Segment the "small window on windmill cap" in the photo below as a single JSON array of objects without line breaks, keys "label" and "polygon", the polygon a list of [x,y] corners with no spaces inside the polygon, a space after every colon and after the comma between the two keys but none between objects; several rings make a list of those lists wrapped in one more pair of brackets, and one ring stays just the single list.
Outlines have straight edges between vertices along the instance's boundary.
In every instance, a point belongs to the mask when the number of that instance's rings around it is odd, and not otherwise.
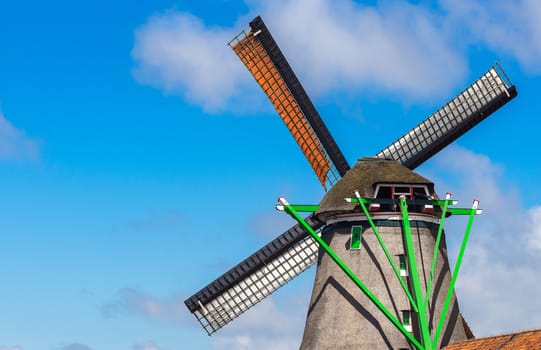
[{"label": "small window on windmill cap", "polygon": [[375,198],[379,198],[390,199],[392,196],[392,187],[391,185],[387,185],[379,184],[381,185],[377,185],[376,191],[374,197]]},{"label": "small window on windmill cap", "polygon": [[395,195],[410,195],[411,191],[411,188],[408,186],[396,186],[395,189]]}]

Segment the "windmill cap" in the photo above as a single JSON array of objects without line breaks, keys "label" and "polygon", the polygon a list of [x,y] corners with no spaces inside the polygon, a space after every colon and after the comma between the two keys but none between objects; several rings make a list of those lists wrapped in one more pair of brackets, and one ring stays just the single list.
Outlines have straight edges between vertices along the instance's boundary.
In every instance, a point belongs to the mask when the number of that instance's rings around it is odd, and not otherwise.
[{"label": "windmill cap", "polygon": [[434,184],[429,180],[416,173],[393,160],[388,160],[377,158],[361,158],[344,176],[335,186],[329,190],[320,203],[318,211],[316,213],[317,218],[322,221],[326,221],[331,216],[350,213],[360,210],[356,203],[347,203],[344,198],[352,197],[357,190],[362,198],[370,198],[374,197],[375,188],[379,184],[405,184],[426,185],[430,193],[436,198],[437,196],[434,191]]}]

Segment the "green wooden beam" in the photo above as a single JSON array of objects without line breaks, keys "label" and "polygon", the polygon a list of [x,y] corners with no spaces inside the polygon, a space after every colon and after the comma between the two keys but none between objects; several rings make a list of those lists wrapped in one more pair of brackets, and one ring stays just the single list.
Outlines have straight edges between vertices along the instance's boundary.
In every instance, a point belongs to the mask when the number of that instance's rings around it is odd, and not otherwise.
[{"label": "green wooden beam", "polygon": [[428,303],[430,298],[432,286],[437,260],[440,244],[442,234],[445,220],[448,208],[450,201],[449,201],[451,194],[447,192],[446,199],[443,204],[443,207],[439,226],[432,260],[430,273],[426,292],[424,302],[425,307],[428,307]]},{"label": "green wooden beam", "polygon": [[469,214],[469,219],[455,266],[454,270],[444,304],[432,343],[432,349],[436,350],[447,313],[448,309],[453,293],[455,284],[461,265],[462,261],[469,237],[471,229],[475,216],[481,212],[477,209],[479,201],[475,200]]},{"label": "green wooden beam", "polygon": [[413,345],[419,350],[427,350],[411,333],[406,330],[402,324],[381,302],[343,261],[338,256],[327,244],[306,222],[302,216],[300,216],[293,206],[289,205],[285,199],[282,197],[279,199],[283,206],[283,210],[296,220],[316,241],[325,251],[331,258],[361,290],[384,315],[408,340]]},{"label": "green wooden beam", "polygon": [[418,312],[418,305],[412,296],[404,280],[400,274],[400,270],[397,266],[382,238],[377,227],[371,217],[366,205],[372,201],[360,197],[360,195],[357,191],[355,192],[356,198],[351,199],[353,201],[357,201],[361,207],[385,255],[392,268],[395,275],[403,289],[409,300],[415,312]]},{"label": "green wooden beam", "polygon": [[[420,205],[419,201],[413,201],[400,198],[400,207],[402,215],[403,233],[406,249],[406,257],[409,267],[409,277],[413,291],[412,295],[400,275],[400,271],[387,248],[375,224],[370,215],[367,205],[371,203],[386,203],[391,200],[384,200],[363,198],[356,192],[356,198],[346,198],[347,202],[359,203],[378,241],[411,303],[412,307],[418,316],[419,331],[421,338],[419,342],[403,325],[397,317],[393,315],[327,244],[306,222],[298,213],[303,212],[315,212],[319,209],[317,205],[290,205],[283,197],[279,199],[282,205],[277,205],[277,209],[284,211],[294,218],[316,241],[332,259],[361,290],[384,315],[408,340],[417,350],[436,350],[441,334],[465,250],[475,215],[481,214],[481,210],[477,208],[479,202],[475,200],[472,208],[449,208],[450,205],[457,205],[456,201],[450,200],[448,195],[445,200],[422,200],[428,204],[443,206],[435,247],[426,294],[423,298],[409,219],[408,205]],[[427,310],[435,272],[435,267],[443,230],[444,222],[448,212],[454,215],[469,215],[469,220],[446,297],[435,333],[431,340]],[[352,231],[352,237],[358,232],[359,238],[352,241],[352,248],[360,246],[361,241],[360,236],[362,229],[359,225],[356,231]]]},{"label": "green wooden beam", "polygon": [[410,267],[409,274],[413,292],[413,296],[416,302],[418,309],[417,316],[418,314],[419,332],[420,332],[422,345],[426,348],[430,347],[431,343],[430,331],[428,323],[428,319],[427,310],[423,302],[423,297],[417,264],[416,260],[414,247],[409,220],[408,210],[408,206],[404,197],[400,197],[400,204],[403,222],[403,231],[409,267]]}]

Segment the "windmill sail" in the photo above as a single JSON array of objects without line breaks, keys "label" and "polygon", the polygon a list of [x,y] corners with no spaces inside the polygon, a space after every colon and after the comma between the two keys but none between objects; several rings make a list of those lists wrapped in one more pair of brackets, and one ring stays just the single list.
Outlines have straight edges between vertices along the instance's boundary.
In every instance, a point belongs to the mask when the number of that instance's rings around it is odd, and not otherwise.
[{"label": "windmill sail", "polygon": [[496,64],[471,85],[449,102],[418,125],[376,155],[376,157],[396,160],[412,170],[475,126],[517,95],[516,88],[512,85],[500,66]]},{"label": "windmill sail", "polygon": [[[195,294],[185,301],[185,304],[207,332],[210,335],[268,296],[273,292],[314,264],[317,258],[318,245],[300,225],[295,225],[272,241]],[[313,220],[311,216],[305,219],[314,230],[318,230],[322,224]]]},{"label": "windmill sail", "polygon": [[299,81],[260,17],[256,17],[250,24],[251,31],[247,32],[243,31],[232,40],[229,44],[259,84],[292,134],[325,190],[328,185],[332,186],[345,174],[350,167]]}]

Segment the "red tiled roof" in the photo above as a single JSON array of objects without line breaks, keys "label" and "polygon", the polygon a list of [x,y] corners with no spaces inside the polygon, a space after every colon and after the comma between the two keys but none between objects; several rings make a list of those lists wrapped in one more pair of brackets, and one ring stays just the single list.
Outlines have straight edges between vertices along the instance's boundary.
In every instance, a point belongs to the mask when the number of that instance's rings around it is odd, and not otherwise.
[{"label": "red tiled roof", "polygon": [[515,333],[470,340],[462,342],[450,344],[442,350],[537,350],[535,349],[541,350],[541,329],[536,330],[526,331]]}]

